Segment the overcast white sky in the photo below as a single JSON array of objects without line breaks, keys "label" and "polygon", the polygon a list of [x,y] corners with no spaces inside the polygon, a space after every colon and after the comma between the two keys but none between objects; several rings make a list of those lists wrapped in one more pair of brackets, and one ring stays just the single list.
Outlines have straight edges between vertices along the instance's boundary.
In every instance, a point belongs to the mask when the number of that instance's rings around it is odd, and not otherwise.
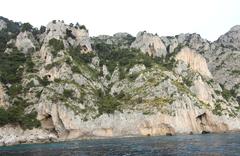
[{"label": "overcast white sky", "polygon": [[161,36],[172,35],[176,35],[180,33],[198,33],[203,37],[213,41],[217,39],[222,34],[229,30],[234,25],[240,24],[240,0],[1,0],[0,3],[1,7],[0,12],[0,16],[6,17],[15,21],[28,22],[37,27],[41,25],[46,25],[50,20],[57,19],[63,20],[67,23],[74,23],[78,22],[85,25],[89,30],[91,36],[103,34],[111,35],[117,32],[127,32],[135,36],[138,31],[146,30],[152,33],[157,33]]}]

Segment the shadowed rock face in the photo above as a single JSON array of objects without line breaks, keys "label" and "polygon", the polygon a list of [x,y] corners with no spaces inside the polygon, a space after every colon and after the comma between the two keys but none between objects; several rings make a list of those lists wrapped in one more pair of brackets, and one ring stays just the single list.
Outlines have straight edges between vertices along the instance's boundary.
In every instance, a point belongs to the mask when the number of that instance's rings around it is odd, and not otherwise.
[{"label": "shadowed rock face", "polygon": [[229,130],[228,125],[225,123],[215,123],[214,118],[213,120],[212,114],[209,114],[209,112],[204,112],[206,113],[200,114],[200,115],[196,117],[196,119],[200,126],[203,134],[206,133],[204,134],[211,132],[225,132]]},{"label": "shadowed rock face", "polygon": [[7,28],[7,23],[3,20],[0,19],[0,31],[3,29]]},{"label": "shadowed rock face", "polygon": [[237,26],[232,27],[227,33],[221,36],[220,37],[216,42],[217,43],[223,45],[224,47],[228,47],[237,48],[235,49],[240,50],[240,25],[235,25]]}]

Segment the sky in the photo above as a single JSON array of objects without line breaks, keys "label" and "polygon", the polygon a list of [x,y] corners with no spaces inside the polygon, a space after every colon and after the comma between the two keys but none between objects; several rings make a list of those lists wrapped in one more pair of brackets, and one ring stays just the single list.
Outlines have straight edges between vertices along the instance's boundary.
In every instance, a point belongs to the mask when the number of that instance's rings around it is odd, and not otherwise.
[{"label": "sky", "polygon": [[89,30],[90,36],[95,36],[104,34],[109,35],[119,32],[127,32],[135,36],[139,31],[143,31],[145,30],[151,33],[156,33],[160,36],[171,36],[183,33],[197,33],[208,40],[213,41],[226,32],[235,25],[240,25],[240,0],[1,0],[0,4],[1,6],[0,15],[12,20],[20,22],[30,22],[34,27],[39,27],[42,25],[47,25],[47,23],[55,19],[63,20],[67,23],[75,23],[84,24]]}]

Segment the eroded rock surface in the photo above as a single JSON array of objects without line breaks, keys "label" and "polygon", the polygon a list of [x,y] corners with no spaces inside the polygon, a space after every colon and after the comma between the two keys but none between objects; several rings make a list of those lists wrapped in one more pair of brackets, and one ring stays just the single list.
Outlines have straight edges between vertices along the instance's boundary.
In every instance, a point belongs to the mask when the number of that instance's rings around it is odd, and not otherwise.
[{"label": "eroded rock surface", "polygon": [[[33,32],[33,30],[21,32],[19,27],[6,44],[4,57],[0,56],[2,60],[12,54],[22,59],[14,60],[11,65],[20,65],[13,68],[7,64],[2,66],[10,69],[10,81],[0,82],[0,105],[6,112],[8,107],[19,106],[15,104],[24,104],[21,116],[29,116],[41,122],[41,127],[23,130],[21,126],[3,125],[0,129],[0,144],[4,145],[74,139],[89,137],[112,137],[148,135],[175,135],[180,133],[195,134],[214,132],[240,131],[239,100],[240,93],[239,82],[239,70],[238,32],[238,25],[215,42],[211,43],[197,34],[180,34],[175,36],[161,37],[145,32],[138,33],[136,38],[126,33],[117,33],[112,36],[102,35],[90,38],[87,29],[81,25],[66,24],[62,21],[51,21],[44,30]],[[0,73],[7,74],[8,70],[0,69]],[[16,73],[18,82],[11,76]],[[19,51],[26,55],[16,55]]]},{"label": "eroded rock surface", "polygon": [[135,48],[139,48],[143,53],[147,53],[150,56],[157,57],[166,56],[167,53],[166,48],[162,41],[158,35],[154,35],[146,32],[139,32],[137,35],[136,39],[131,45],[131,47]]},{"label": "eroded rock surface", "polygon": [[24,32],[20,32],[17,37],[16,40],[15,45],[18,49],[20,51],[24,53],[25,54],[30,53],[36,51],[36,49],[38,46],[38,42],[37,42],[32,34],[32,33],[26,31]]},{"label": "eroded rock surface", "polygon": [[179,60],[183,61],[188,65],[189,65],[191,69],[197,72],[198,72],[204,76],[206,76],[210,78],[212,78],[212,75],[208,69],[208,66],[206,61],[204,57],[199,54],[195,51],[187,47],[183,47],[185,48],[182,48],[180,52],[176,55],[176,59]]},{"label": "eroded rock surface", "polygon": [[220,37],[216,42],[226,47],[232,47],[238,49],[236,50],[240,50],[240,25],[235,25],[237,26],[232,27],[227,33],[221,36]]}]

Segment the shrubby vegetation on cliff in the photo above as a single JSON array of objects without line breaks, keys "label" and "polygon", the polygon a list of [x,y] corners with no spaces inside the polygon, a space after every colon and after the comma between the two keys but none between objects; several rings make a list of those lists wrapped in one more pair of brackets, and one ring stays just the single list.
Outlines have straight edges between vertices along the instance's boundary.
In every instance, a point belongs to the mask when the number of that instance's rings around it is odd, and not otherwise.
[{"label": "shrubby vegetation on cliff", "polygon": [[[79,130],[86,121],[92,122],[99,117],[99,122],[102,127],[110,115],[117,112],[124,113],[136,113],[136,119],[131,126],[140,125],[144,125],[143,128],[148,128],[152,125],[139,120],[145,119],[149,116],[155,114],[161,114],[179,119],[176,114],[183,110],[191,111],[195,113],[192,108],[198,110],[203,109],[207,109],[220,116],[223,115],[237,116],[239,109],[237,98],[237,89],[229,87],[221,86],[211,77],[206,77],[201,72],[209,72],[206,59],[202,55],[207,51],[208,47],[204,47],[208,43],[198,43],[198,37],[190,36],[161,37],[145,32],[139,33],[136,38],[126,33],[119,33],[112,36],[103,36],[90,38],[85,26],[75,25],[67,25],[60,21],[54,21],[49,23],[46,27],[41,27],[39,31],[28,23],[21,24],[8,21],[8,28],[0,31],[0,82],[3,87],[2,92],[7,94],[9,105],[0,109],[0,126],[7,124],[19,124],[24,128],[31,128],[40,126],[40,122],[36,120],[37,112],[40,120],[48,121],[54,125],[52,130],[59,132],[65,131],[70,134],[71,130],[69,127]],[[31,50],[24,53],[21,47],[17,47],[16,40],[18,33],[23,34],[19,37],[19,44],[28,45]],[[176,61],[176,56],[185,46],[189,47],[189,53],[183,50],[184,59]],[[114,128],[115,119],[113,116],[112,122],[106,127]],[[203,47],[205,51],[196,49],[196,45],[201,48]],[[197,120],[194,114],[190,120],[193,121]],[[239,73],[234,69],[231,76]],[[100,128],[93,124],[94,130]],[[104,127],[103,133],[108,130]],[[193,58],[193,56],[198,56],[198,58]],[[204,65],[204,70],[200,65]]]}]

